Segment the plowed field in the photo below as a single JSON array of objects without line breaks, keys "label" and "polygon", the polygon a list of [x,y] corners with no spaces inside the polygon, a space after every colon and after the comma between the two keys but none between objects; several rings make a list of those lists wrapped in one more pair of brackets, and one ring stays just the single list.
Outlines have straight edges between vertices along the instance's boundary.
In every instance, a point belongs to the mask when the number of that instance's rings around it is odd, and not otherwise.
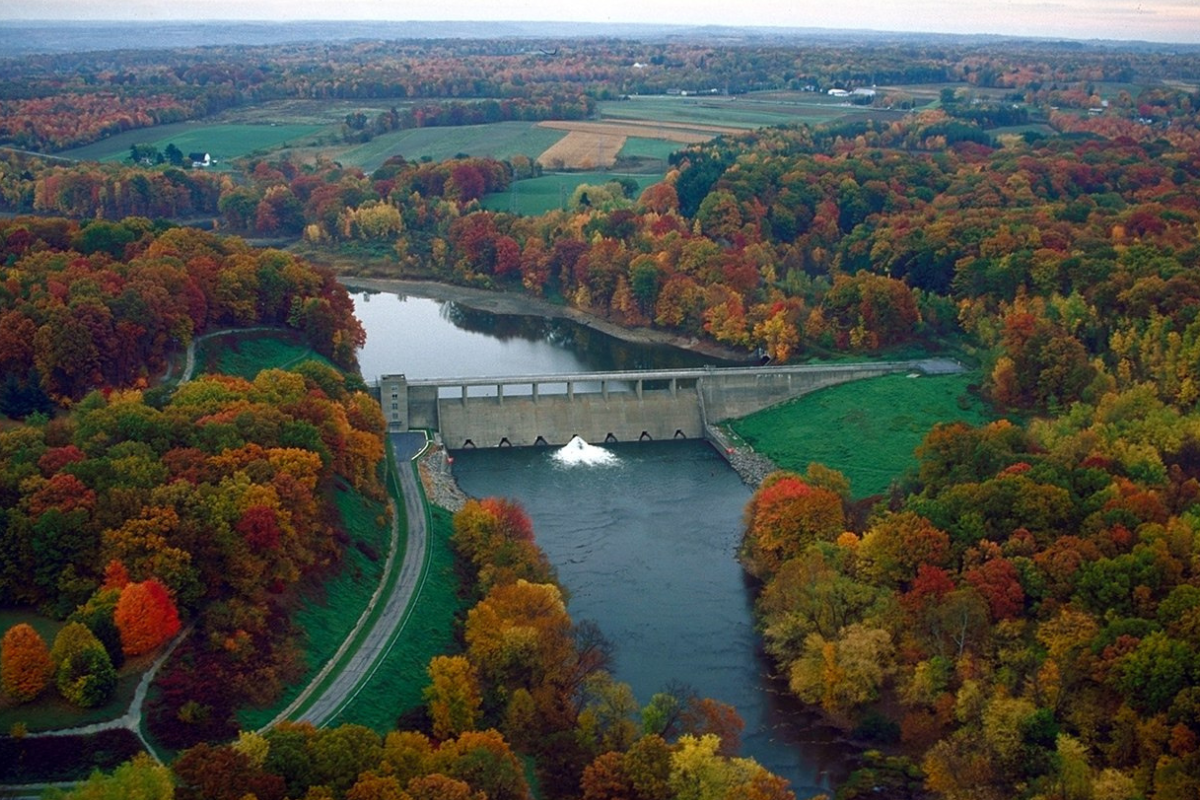
[{"label": "plowed field", "polygon": [[627,137],[636,137],[691,144],[703,142],[721,134],[741,132],[740,129],[716,126],[650,121],[645,122],[631,121],[610,122],[604,121],[556,121],[540,121],[539,127],[569,131],[566,136],[539,156],[538,161],[547,169],[592,169],[612,166]]}]

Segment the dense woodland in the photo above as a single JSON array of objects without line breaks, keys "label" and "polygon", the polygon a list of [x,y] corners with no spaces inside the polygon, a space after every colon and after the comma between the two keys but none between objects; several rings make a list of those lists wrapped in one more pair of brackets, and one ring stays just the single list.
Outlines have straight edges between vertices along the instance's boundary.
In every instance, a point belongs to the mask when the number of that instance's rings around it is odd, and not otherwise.
[{"label": "dense woodland", "polygon": [[[336,563],[342,543],[328,493],[341,485],[380,497],[381,419],[357,381],[315,364],[246,380],[207,376],[170,393],[154,388],[173,354],[207,329],[265,323],[295,329],[339,366],[350,367],[362,334],[336,281],[292,254],[150,220],[205,215],[233,233],[294,237],[313,258],[362,256],[373,274],[424,277],[549,297],[629,325],[653,326],[788,360],[839,352],[873,354],[903,347],[950,348],[981,366],[980,392],[1012,420],[934,428],[918,452],[919,467],[884,496],[863,500],[831,469],[770,476],[747,506],[743,562],[762,587],[756,603],[766,645],[795,694],[874,751],[838,796],[1001,798],[1170,800],[1200,793],[1200,575],[1196,573],[1200,491],[1200,91],[1161,81],[1197,72],[1196,55],[1070,46],[723,47],[607,41],[587,50],[478,42],[332,45],[38,57],[0,64],[3,134],[20,147],[51,150],[127,129],[273,98],[422,98],[431,115],[348,119],[346,137],[426,124],[587,114],[596,100],[670,89],[819,89],[899,82],[954,82],[935,109],[853,123],[764,129],[681,150],[664,180],[633,198],[619,182],[578,191],[569,209],[532,217],[483,211],[477,200],[532,172],[530,162],[471,158],[420,164],[395,157],[370,174],[332,162],[256,157],[221,175],[171,166],[58,164],[35,155],[7,153],[0,162],[0,200],[8,209],[88,220],[24,217],[1,223],[0,411],[30,423],[0,431],[0,603],[33,605],[79,623],[61,647],[11,630],[4,642],[4,689],[15,698],[52,684],[75,703],[101,694],[114,661],[159,643],[179,625],[198,626],[165,676],[150,730],[166,745],[190,748],[170,768],[182,797],[523,798],[530,791],[518,757],[531,756],[542,795],[596,800],[789,796],[778,780],[734,755],[739,724],[732,710],[672,689],[642,708],[606,674],[607,647],[591,627],[576,624],[519,508],[495,499],[472,503],[456,518],[454,540],[475,604],[462,623],[461,650],[430,663],[426,708],[406,716],[407,733],[289,726],[233,738],[236,707],[269,699],[296,669],[284,611],[296,581]],[[165,782],[165,768],[138,760],[104,781]],[[994,130],[1037,113],[1054,133]],[[1103,106],[1096,82],[1128,83]]]}]

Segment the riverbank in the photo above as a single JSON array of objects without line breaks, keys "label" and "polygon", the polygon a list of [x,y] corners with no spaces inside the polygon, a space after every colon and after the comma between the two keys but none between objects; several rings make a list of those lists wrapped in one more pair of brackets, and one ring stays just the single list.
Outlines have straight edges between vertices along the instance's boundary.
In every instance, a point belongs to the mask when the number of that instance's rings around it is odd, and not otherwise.
[{"label": "riverbank", "polygon": [[584,311],[527,295],[510,292],[487,290],[422,280],[369,278],[344,275],[339,277],[339,281],[350,290],[385,292],[400,295],[410,295],[440,301],[457,303],[472,308],[493,313],[565,319],[624,341],[641,344],[662,344],[692,351],[726,361],[747,362],[752,361],[751,354],[692,337],[687,337],[651,328],[627,328]]}]

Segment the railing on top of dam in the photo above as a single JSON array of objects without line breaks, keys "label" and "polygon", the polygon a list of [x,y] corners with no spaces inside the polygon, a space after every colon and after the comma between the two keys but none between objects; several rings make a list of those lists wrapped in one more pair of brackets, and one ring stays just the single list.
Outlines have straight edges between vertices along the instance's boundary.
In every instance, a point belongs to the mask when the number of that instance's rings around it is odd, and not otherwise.
[{"label": "railing on top of dam", "polygon": [[481,386],[580,383],[586,383],[679,380],[688,380],[716,376],[743,376],[817,373],[854,372],[866,369],[884,371],[916,370],[926,374],[949,374],[964,371],[962,365],[950,359],[937,358],[893,361],[855,362],[782,366],[722,367],[634,370],[618,371],[459,378],[407,379],[408,387],[432,387]]}]

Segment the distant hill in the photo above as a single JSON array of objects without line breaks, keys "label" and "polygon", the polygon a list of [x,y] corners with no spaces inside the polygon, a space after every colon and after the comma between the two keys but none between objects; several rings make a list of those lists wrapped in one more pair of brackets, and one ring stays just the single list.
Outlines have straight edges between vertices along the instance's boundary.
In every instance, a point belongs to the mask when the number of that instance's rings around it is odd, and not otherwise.
[{"label": "distant hill", "polygon": [[[239,45],[266,45],[318,41],[429,39],[556,39],[607,37],[644,40],[775,41],[796,39],[886,42],[930,42],[978,44],[1019,39],[994,35],[966,35],[807,28],[784,28],[620,23],[452,21],[147,21],[9,21],[0,21],[0,57],[16,57],[33,54],[76,53],[101,50],[137,50]],[[1195,46],[1121,42],[1123,48],[1144,47],[1149,49],[1188,50]],[[1072,43],[1080,47],[1111,45],[1115,42]],[[1059,39],[1032,40],[1062,46]],[[1027,36],[1018,40],[1029,43]]]}]

